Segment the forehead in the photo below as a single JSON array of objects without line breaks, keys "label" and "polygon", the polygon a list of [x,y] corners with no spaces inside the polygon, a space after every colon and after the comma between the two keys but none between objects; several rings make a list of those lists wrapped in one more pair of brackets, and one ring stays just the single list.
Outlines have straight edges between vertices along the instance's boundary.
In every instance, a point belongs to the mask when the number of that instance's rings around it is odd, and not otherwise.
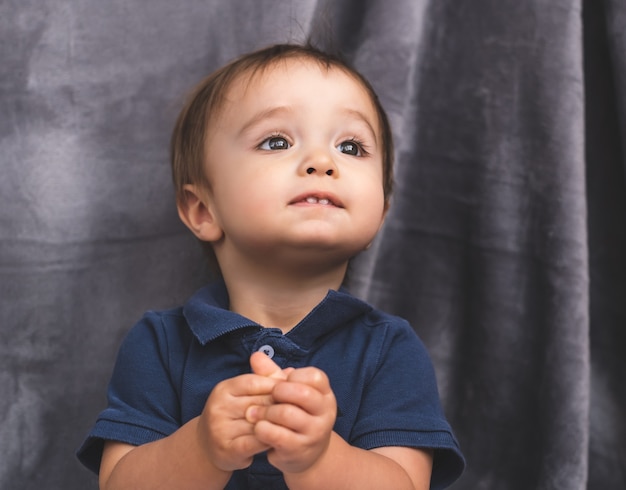
[{"label": "forehead", "polygon": [[355,103],[377,112],[372,95],[360,79],[348,69],[343,66],[307,57],[288,57],[270,61],[269,63],[249,68],[238,74],[226,90],[223,99],[225,103],[232,102],[252,101],[261,103],[268,102],[267,97],[286,98],[302,98],[323,97],[319,102],[329,101],[342,96],[346,104]]}]

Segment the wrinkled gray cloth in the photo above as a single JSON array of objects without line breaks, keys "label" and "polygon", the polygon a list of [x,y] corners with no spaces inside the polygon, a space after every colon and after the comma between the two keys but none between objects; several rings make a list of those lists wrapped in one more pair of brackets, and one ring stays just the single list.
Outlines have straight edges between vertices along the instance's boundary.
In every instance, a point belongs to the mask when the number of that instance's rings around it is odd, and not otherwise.
[{"label": "wrinkled gray cloth", "polygon": [[199,247],[176,217],[167,156],[169,134],[184,93],[199,79],[234,56],[274,42],[301,41],[314,31],[319,41],[340,49],[373,83],[390,115],[397,147],[396,190],[389,218],[373,247],[354,262],[350,277],[351,290],[383,309],[406,317],[427,344],[436,368],[444,407],[468,460],[467,470],[454,489],[626,489],[626,42],[626,0],[514,0],[368,0],[274,0],[86,1],[52,0],[2,0],[0,8],[0,489],[97,489],[97,478],[79,465],[73,453],[104,404],[105,389],[121,338],[144,310],[176,306],[208,279]]}]

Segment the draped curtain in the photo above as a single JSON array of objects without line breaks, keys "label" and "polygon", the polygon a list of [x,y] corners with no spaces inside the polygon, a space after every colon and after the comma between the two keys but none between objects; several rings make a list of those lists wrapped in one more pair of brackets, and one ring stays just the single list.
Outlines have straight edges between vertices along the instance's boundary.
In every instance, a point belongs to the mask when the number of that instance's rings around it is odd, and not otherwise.
[{"label": "draped curtain", "polygon": [[467,458],[468,467],[455,490],[626,489],[626,0],[228,0],[108,0],[1,0],[0,5],[0,417],[0,489],[97,489],[97,478],[79,465],[72,454],[105,404],[104,392],[121,338],[145,310],[177,306],[208,279],[201,249],[176,216],[167,154],[169,135],[184,93],[202,77],[238,54],[272,43],[313,39],[320,45],[340,51],[372,82],[389,114],[396,143],[396,186],[389,218],[371,249],[351,263],[348,285],[355,294],[388,311],[406,317],[430,349],[445,410]]}]

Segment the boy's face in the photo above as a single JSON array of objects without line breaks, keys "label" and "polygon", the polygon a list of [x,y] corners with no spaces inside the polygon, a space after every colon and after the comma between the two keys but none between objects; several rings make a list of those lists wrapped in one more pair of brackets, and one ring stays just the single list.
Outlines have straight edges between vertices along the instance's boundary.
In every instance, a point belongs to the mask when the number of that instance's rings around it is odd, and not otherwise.
[{"label": "boy's face", "polygon": [[311,255],[322,252],[327,260],[347,260],[369,245],[382,223],[385,213],[381,137],[378,115],[366,90],[352,77],[338,68],[327,69],[310,60],[288,59],[273,64],[250,78],[245,74],[230,88],[222,109],[210,125],[207,138],[205,170],[210,184],[207,201],[220,237],[213,245],[219,260],[238,260],[242,258],[264,260]]}]

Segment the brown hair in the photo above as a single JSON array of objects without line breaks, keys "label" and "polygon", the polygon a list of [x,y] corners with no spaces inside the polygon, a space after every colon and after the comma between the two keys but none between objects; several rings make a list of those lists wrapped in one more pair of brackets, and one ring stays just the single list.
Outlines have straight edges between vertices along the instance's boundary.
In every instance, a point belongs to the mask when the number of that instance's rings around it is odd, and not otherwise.
[{"label": "brown hair", "polygon": [[[391,128],[386,114],[373,88],[366,78],[338,56],[323,51],[309,44],[276,44],[244,55],[232,61],[203,79],[190,93],[178,117],[172,135],[170,147],[170,159],[177,203],[184,204],[185,195],[184,186],[188,184],[199,184],[209,186],[204,170],[206,139],[211,119],[218,115],[228,91],[236,79],[245,74],[253,75],[280,60],[296,58],[314,60],[327,69],[334,68],[342,70],[356,79],[366,90],[370,97],[378,115],[381,131],[383,155],[383,189],[386,206],[388,205],[393,186],[393,164],[394,152]],[[207,244],[206,249],[211,261],[217,266],[211,246]]]}]

